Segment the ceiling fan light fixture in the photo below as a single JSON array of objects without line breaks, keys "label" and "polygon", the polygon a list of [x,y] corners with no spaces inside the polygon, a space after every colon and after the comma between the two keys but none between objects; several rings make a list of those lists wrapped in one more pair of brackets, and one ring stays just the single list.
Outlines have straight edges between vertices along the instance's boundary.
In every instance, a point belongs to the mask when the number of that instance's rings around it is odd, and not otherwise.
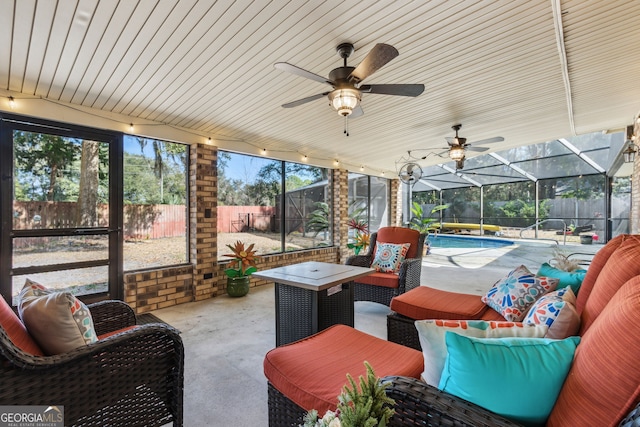
[{"label": "ceiling fan light fixture", "polygon": [[449,151],[449,156],[452,160],[457,162],[463,160],[465,157],[465,151],[463,147],[457,146],[459,147],[451,147]]},{"label": "ceiling fan light fixture", "polygon": [[337,89],[328,94],[329,98],[332,107],[342,116],[346,116],[350,115],[360,102],[361,98],[360,92],[356,89],[347,88],[343,89]]}]

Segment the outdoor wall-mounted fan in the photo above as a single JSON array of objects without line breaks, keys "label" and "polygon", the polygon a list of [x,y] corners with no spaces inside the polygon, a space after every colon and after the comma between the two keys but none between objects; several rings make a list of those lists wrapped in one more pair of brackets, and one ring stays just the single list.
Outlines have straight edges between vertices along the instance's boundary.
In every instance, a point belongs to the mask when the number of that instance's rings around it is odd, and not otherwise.
[{"label": "outdoor wall-mounted fan", "polygon": [[[354,118],[363,115],[361,104],[362,93],[416,97],[424,91],[424,84],[383,84],[361,85],[362,81],[399,55],[398,51],[392,46],[385,44],[377,43],[360,64],[356,67],[347,66],[347,59],[354,51],[353,45],[349,43],[342,43],[337,47],[337,51],[344,61],[344,66],[333,69],[329,74],[329,79],[285,62],[279,62],[273,65],[277,69],[332,86],[333,90],[311,96],[281,105],[285,108],[297,107],[308,102],[328,96],[330,105],[342,116]],[[346,128],[344,133],[348,135]]]},{"label": "outdoor wall-mounted fan", "polygon": [[421,179],[422,175],[422,168],[416,163],[405,163],[400,169],[398,174],[399,178],[402,182],[406,184],[413,185]]},{"label": "outdoor wall-mounted fan", "polygon": [[504,141],[504,137],[495,137],[475,142],[475,146],[471,146],[471,144],[467,143],[467,139],[458,136],[458,132],[462,126],[461,124],[457,124],[451,127],[455,132],[455,137],[449,137],[445,138],[447,141],[449,146],[447,151],[450,158],[456,162],[456,169],[462,169],[464,166],[465,154],[467,150],[471,151],[482,152],[489,149],[486,147],[482,147],[476,146],[497,142]]}]

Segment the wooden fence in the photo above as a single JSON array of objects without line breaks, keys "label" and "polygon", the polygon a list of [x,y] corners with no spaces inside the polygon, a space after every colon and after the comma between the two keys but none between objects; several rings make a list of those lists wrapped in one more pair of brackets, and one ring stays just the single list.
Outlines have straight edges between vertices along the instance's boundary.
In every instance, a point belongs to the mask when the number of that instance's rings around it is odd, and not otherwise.
[{"label": "wooden fence", "polygon": [[[153,239],[170,237],[185,236],[186,232],[186,222],[187,214],[185,205],[124,205],[124,211],[123,230],[125,239]],[[31,202],[13,201],[13,227],[20,230],[35,229],[53,229],[78,227],[76,209],[76,202],[45,202],[35,201]],[[94,226],[103,227],[109,227],[108,217],[109,205],[101,203],[98,207],[98,223]]]}]

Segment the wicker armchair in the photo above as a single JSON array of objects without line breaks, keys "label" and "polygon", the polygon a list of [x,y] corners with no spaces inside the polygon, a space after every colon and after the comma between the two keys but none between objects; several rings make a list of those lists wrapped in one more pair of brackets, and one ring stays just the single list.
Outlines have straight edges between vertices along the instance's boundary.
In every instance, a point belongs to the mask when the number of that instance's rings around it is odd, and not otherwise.
[{"label": "wicker armchair", "polygon": [[383,227],[376,232],[372,233],[368,252],[363,255],[351,256],[346,260],[346,264],[355,266],[368,267],[372,264],[375,254],[376,242],[395,243],[411,243],[407,256],[402,264],[398,275],[398,287],[381,286],[376,283],[381,275],[390,275],[394,273],[377,273],[355,280],[354,301],[371,301],[389,306],[392,298],[420,285],[421,264],[426,234],[421,234],[417,231],[402,227]]},{"label": "wicker armchair", "polygon": [[[173,422],[173,426],[183,426],[183,411],[184,351],[182,341],[176,330],[165,324],[147,324],[128,329],[102,339],[97,342],[70,352],[53,356],[34,356],[23,351],[12,342],[6,330],[0,326],[0,405],[64,405],[65,426],[160,426]],[[97,335],[108,334],[136,324],[135,314],[127,304],[119,301],[105,301],[89,305]]]},{"label": "wicker armchair", "polygon": [[[521,425],[457,397],[441,391],[417,379],[397,376],[389,376],[381,379],[381,381],[389,382],[390,386],[386,390],[387,395],[395,400],[394,414],[387,427],[425,426],[436,427],[440,426],[473,427],[499,427],[508,426],[517,427]],[[617,426],[622,427],[634,427],[640,424],[640,403],[637,404]]]},{"label": "wicker armchair", "polygon": [[514,422],[457,397],[441,391],[418,379],[396,376],[389,376],[380,379],[391,384],[386,390],[387,395],[396,401],[394,407],[395,412],[388,425],[390,427],[421,426],[427,425],[431,427],[445,426],[468,427],[488,427],[521,426]]}]

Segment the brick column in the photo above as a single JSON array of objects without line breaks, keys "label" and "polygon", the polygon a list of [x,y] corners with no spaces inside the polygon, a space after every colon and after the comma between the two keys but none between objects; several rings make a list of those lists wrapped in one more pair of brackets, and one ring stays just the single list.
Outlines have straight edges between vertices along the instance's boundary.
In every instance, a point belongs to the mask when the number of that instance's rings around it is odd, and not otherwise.
[{"label": "brick column", "polygon": [[344,169],[333,169],[331,172],[331,195],[333,206],[333,229],[334,235],[333,237],[334,243],[339,249],[338,258],[337,262],[343,264],[350,253],[347,247],[348,239],[348,227],[347,223],[348,217],[348,171]]},{"label": "brick column", "polygon": [[217,151],[215,147],[203,144],[199,144],[191,146],[190,178],[190,235],[189,244],[191,261],[194,266],[193,281],[194,299],[198,301],[216,296],[218,289],[216,283],[217,243]]},{"label": "brick column", "polygon": [[400,184],[400,180],[396,178],[397,179],[390,179],[390,198],[389,202],[390,214],[390,224],[393,226],[402,226],[402,188]]}]

